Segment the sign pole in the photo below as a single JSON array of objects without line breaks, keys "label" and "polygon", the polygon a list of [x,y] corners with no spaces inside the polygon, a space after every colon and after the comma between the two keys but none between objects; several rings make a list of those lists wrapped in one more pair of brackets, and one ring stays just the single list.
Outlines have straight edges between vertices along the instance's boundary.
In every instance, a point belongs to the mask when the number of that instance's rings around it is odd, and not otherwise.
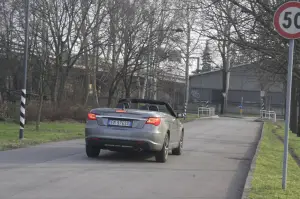
[{"label": "sign pole", "polygon": [[26,91],[27,73],[28,55],[28,44],[29,26],[29,0],[25,0],[25,35],[24,54],[24,70],[23,89],[21,90],[21,94],[20,113],[20,121],[19,138],[21,141],[24,137],[24,133],[25,119],[25,113],[26,95]]},{"label": "sign pole", "polygon": [[293,64],[294,43],[294,38],[289,41],[289,46],[288,65],[287,84],[286,104],[286,112],[285,127],[284,146],[283,166],[282,189],[283,188],[285,191],[286,187],[287,174],[288,162],[288,148],[289,132],[290,114],[291,96],[292,84]]}]

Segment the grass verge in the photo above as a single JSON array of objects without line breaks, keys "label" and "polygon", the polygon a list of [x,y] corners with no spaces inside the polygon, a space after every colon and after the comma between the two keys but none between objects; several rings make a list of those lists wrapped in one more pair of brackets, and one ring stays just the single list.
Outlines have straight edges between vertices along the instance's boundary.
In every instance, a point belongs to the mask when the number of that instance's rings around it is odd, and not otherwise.
[{"label": "grass verge", "polygon": [[[297,157],[299,163],[300,157],[300,138],[295,134],[290,131],[289,136],[289,147]],[[276,134],[279,135],[284,141],[284,124],[282,123],[278,123],[277,125]]]},{"label": "grass verge", "polygon": [[0,122],[0,151],[3,150],[13,149],[17,148],[24,147],[31,145],[35,145],[48,142],[57,141],[69,140],[73,139],[82,138],[84,137],[84,124],[78,123],[57,122],[47,123],[41,123],[40,127],[40,131],[37,132],[35,129],[35,125],[31,124],[26,124],[24,132],[24,140],[20,141],[18,140],[19,134],[19,125],[14,123],[10,123]]},{"label": "grass verge", "polygon": [[279,139],[272,132],[272,130],[278,128],[271,123],[265,123],[264,134],[261,142],[258,156],[256,161],[256,165],[254,173],[252,183],[252,187],[249,196],[250,199],[298,199],[300,194],[300,189],[298,188],[300,183],[300,170],[295,161],[294,161],[289,154],[288,168],[287,189],[285,192],[281,187],[282,177],[283,147],[283,145]]}]

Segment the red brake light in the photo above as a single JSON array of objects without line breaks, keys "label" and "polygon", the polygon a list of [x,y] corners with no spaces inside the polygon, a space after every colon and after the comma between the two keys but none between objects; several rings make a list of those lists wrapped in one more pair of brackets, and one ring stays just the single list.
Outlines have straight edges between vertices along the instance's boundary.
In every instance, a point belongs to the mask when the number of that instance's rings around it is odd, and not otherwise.
[{"label": "red brake light", "polygon": [[88,117],[87,115],[88,120],[96,120],[97,118],[96,119],[96,114],[92,113],[88,113]]},{"label": "red brake light", "polygon": [[151,124],[157,126],[160,124],[161,120],[160,118],[156,117],[152,117],[148,118],[148,119],[146,123],[147,124]]}]

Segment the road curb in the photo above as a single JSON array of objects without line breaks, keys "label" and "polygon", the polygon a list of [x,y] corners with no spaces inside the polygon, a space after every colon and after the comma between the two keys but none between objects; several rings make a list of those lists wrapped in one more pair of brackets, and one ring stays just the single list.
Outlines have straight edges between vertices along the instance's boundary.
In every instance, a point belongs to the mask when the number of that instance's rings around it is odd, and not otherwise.
[{"label": "road curb", "polygon": [[217,115],[213,116],[207,117],[202,117],[198,118],[198,120],[205,119],[216,119],[220,117]]},{"label": "road curb", "polygon": [[263,121],[260,128],[261,132],[259,139],[254,156],[253,156],[251,164],[246,180],[243,191],[242,198],[240,199],[249,199],[249,195],[252,185],[251,187],[252,178],[253,180],[253,175],[256,165],[256,161],[261,144],[261,141],[263,137],[264,129],[264,123]]},{"label": "road curb", "polygon": [[248,119],[259,120],[259,117],[256,117],[252,116],[254,117],[250,116],[230,116],[226,115],[228,116],[224,115],[225,116],[219,116],[225,118],[240,119]]},{"label": "road curb", "polygon": [[185,122],[181,122],[184,124],[192,122],[199,120],[210,119],[216,119],[220,117],[218,115],[214,115],[216,116],[204,117],[196,118],[192,120]]}]

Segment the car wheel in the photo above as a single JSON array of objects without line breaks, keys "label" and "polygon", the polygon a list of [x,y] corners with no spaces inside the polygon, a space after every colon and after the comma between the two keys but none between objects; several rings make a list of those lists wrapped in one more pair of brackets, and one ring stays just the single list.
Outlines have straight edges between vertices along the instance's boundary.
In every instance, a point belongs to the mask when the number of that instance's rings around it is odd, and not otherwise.
[{"label": "car wheel", "polygon": [[91,147],[93,146],[86,145],[86,155],[91,158],[93,158],[99,156],[100,150],[100,148],[96,147]]},{"label": "car wheel", "polygon": [[166,135],[163,146],[161,151],[157,152],[157,153],[155,157],[157,162],[159,162],[163,163],[167,161],[169,150],[169,138],[167,133]]},{"label": "car wheel", "polygon": [[183,142],[184,135],[182,132],[178,147],[172,150],[172,154],[177,155],[181,155],[182,154]]}]

